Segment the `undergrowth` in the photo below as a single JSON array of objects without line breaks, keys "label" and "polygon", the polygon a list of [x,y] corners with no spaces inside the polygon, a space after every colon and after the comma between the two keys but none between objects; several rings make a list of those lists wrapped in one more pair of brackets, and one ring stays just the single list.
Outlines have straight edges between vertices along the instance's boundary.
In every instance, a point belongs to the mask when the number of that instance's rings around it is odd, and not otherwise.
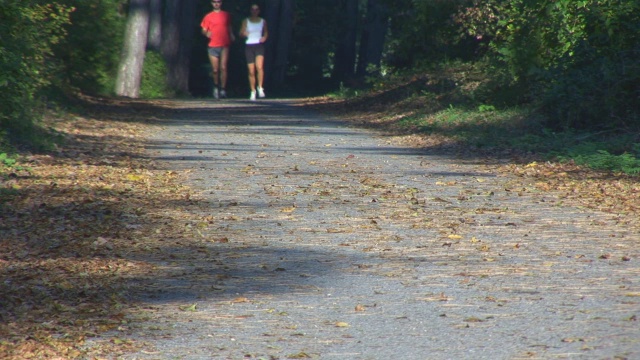
[{"label": "undergrowth", "polygon": [[[376,93],[378,102],[383,98],[388,107],[398,107],[398,113],[410,106],[413,110],[402,116],[397,116],[392,126],[404,133],[422,133],[442,135],[472,147],[488,151],[515,150],[553,161],[570,162],[596,170],[640,176],[640,129],[629,129],[603,132],[599,129],[586,128],[578,129],[567,128],[559,130],[549,128],[555,121],[537,109],[534,104],[516,101],[504,88],[495,88],[494,80],[483,74],[482,70],[467,65],[456,64],[443,69],[432,70],[428,72],[386,76],[382,79],[369,80],[371,88],[368,92],[342,87],[328,96],[358,102]],[[380,95],[386,93],[394,96]]]}]

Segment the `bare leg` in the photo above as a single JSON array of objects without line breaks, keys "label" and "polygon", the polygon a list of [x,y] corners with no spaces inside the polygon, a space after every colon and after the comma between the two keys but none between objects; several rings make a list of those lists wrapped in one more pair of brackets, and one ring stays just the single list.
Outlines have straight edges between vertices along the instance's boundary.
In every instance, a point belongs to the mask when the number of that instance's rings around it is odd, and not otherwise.
[{"label": "bare leg", "polygon": [[252,92],[256,92],[256,80],[255,76],[256,70],[256,64],[252,63],[251,63],[249,64],[248,65],[248,75],[250,88]]},{"label": "bare leg", "polygon": [[259,88],[263,88],[264,76],[264,57],[262,56],[257,56],[256,59],[255,64],[255,68],[257,72],[257,85]]},{"label": "bare leg", "polygon": [[219,73],[220,71],[219,66],[220,62],[218,57],[216,57],[209,55],[209,59],[212,67],[212,74],[214,86],[216,89],[219,85]]},{"label": "bare leg", "polygon": [[220,61],[220,73],[221,87],[222,89],[226,89],[227,79],[227,68],[229,53],[229,49],[230,48],[226,47],[222,49]]}]

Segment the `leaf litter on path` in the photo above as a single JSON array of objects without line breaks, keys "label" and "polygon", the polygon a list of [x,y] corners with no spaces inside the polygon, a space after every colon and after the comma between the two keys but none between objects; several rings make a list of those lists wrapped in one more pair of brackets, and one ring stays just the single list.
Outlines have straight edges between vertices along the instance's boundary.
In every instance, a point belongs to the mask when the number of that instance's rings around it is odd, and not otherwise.
[{"label": "leaf litter on path", "polygon": [[[247,280],[226,274],[228,260],[252,257],[245,251],[253,246],[237,226],[248,218],[232,215],[208,219],[209,226],[201,226],[190,210],[201,205],[201,196],[182,185],[189,171],[163,170],[141,159],[143,135],[154,127],[143,122],[160,108],[171,113],[174,104],[137,102],[108,105],[92,117],[57,123],[70,142],[50,158],[34,155],[29,161],[33,177],[3,180],[19,192],[4,200],[0,222],[2,291],[2,334],[7,341],[0,342],[0,355],[9,358],[39,357],[44,358],[112,355],[130,352],[145,345],[118,336],[90,348],[83,347],[86,339],[108,331],[125,333],[146,312],[152,318],[163,312],[143,305],[137,310],[126,303],[131,295],[148,291],[152,278],[161,272],[178,282],[196,276],[211,280],[210,291],[218,293]],[[633,185],[603,184],[601,179],[566,183],[567,176],[541,170],[542,165],[506,167],[487,166],[486,172],[511,172],[519,177],[502,190],[447,194],[445,190],[436,196],[407,191],[391,181],[369,175],[368,170],[352,166],[347,173],[364,173],[357,186],[337,186],[339,178],[327,180],[319,174],[317,198],[341,202],[346,195],[361,199],[359,213],[323,224],[324,236],[349,236],[338,243],[378,256],[386,261],[374,267],[353,267],[350,271],[402,281],[403,288],[420,290],[451,286],[448,279],[456,278],[455,283],[485,295],[478,299],[495,305],[497,310],[525,304],[535,307],[548,279],[560,270],[577,271],[574,264],[592,264],[599,261],[618,268],[615,279],[594,278],[589,287],[553,288],[577,300],[597,297],[604,288],[613,299],[627,298],[617,305],[621,315],[637,304],[633,276],[637,276],[637,241],[614,230],[619,226],[635,229],[637,210],[629,201],[615,201],[614,189],[625,190],[629,199],[638,195]],[[561,234],[544,232],[558,219],[532,218],[501,203],[513,193],[554,209],[571,203],[614,213],[609,217],[594,217],[585,221],[566,220],[567,224],[578,229],[599,229],[606,236],[596,244],[600,249],[586,249],[579,239],[564,239]],[[453,327],[484,324],[487,317],[477,314],[463,315],[459,296],[435,291],[414,297],[443,307]],[[183,316],[200,316],[211,313],[192,302],[178,305]],[[274,203],[286,214],[304,214],[314,209],[281,202],[279,198]],[[237,308],[268,300],[257,297],[229,297],[226,303]],[[433,236],[416,241],[409,236],[396,237],[406,229],[437,231]],[[251,275],[279,287],[278,276],[292,271],[273,271]],[[445,189],[463,185],[458,182],[435,180],[433,185]],[[216,271],[208,274],[196,266],[204,261],[215,264]],[[351,319],[332,323],[339,328],[359,328]],[[488,231],[503,235],[510,241],[486,240]],[[241,173],[261,177],[259,168],[246,166]],[[252,314],[233,314],[217,319],[251,319]],[[269,262],[261,270],[296,268]],[[274,189],[272,196],[298,196],[281,188]],[[219,256],[231,243],[233,238],[235,255]],[[276,311],[285,322],[297,311]],[[426,264],[439,270],[437,276],[423,272]],[[529,279],[537,279],[541,288],[527,289]],[[382,289],[371,292],[383,298],[391,293]],[[306,350],[292,356],[318,356]],[[127,106],[139,107],[145,110],[129,113]],[[584,338],[568,334],[558,340]],[[281,222],[295,221],[294,217],[280,217]],[[157,286],[158,294],[172,288]],[[491,181],[475,181],[482,188]],[[501,288],[488,282],[500,279]],[[588,198],[592,188],[600,195]],[[459,282],[461,267],[467,275]],[[366,311],[367,316],[377,316],[377,311]],[[401,315],[396,318],[410,320],[411,315]],[[567,303],[552,310],[562,312]],[[353,313],[353,301],[345,309]],[[443,237],[451,246],[441,246]],[[317,276],[305,273],[310,280]]]}]

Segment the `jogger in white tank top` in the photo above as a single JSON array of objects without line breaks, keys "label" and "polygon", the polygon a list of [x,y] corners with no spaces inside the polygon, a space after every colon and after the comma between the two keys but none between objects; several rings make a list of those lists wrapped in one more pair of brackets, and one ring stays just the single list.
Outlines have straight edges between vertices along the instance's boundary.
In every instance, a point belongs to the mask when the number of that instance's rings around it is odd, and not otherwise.
[{"label": "jogger in white tank top", "polygon": [[261,98],[265,97],[263,86],[264,78],[264,44],[268,37],[267,23],[263,18],[259,17],[260,9],[257,4],[251,4],[251,16],[243,20],[240,35],[246,38],[246,42],[245,55],[247,60],[249,83],[251,91],[250,100],[256,100],[256,95]]}]

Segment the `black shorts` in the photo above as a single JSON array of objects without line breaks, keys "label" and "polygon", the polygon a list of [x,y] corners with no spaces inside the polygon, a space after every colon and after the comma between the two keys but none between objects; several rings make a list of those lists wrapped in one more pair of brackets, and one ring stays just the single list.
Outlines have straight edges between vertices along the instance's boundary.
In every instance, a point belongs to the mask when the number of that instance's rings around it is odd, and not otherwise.
[{"label": "black shorts", "polygon": [[249,64],[255,63],[255,60],[257,56],[264,56],[265,49],[264,48],[264,44],[260,43],[261,44],[247,44],[245,48],[245,54],[248,65]]}]

